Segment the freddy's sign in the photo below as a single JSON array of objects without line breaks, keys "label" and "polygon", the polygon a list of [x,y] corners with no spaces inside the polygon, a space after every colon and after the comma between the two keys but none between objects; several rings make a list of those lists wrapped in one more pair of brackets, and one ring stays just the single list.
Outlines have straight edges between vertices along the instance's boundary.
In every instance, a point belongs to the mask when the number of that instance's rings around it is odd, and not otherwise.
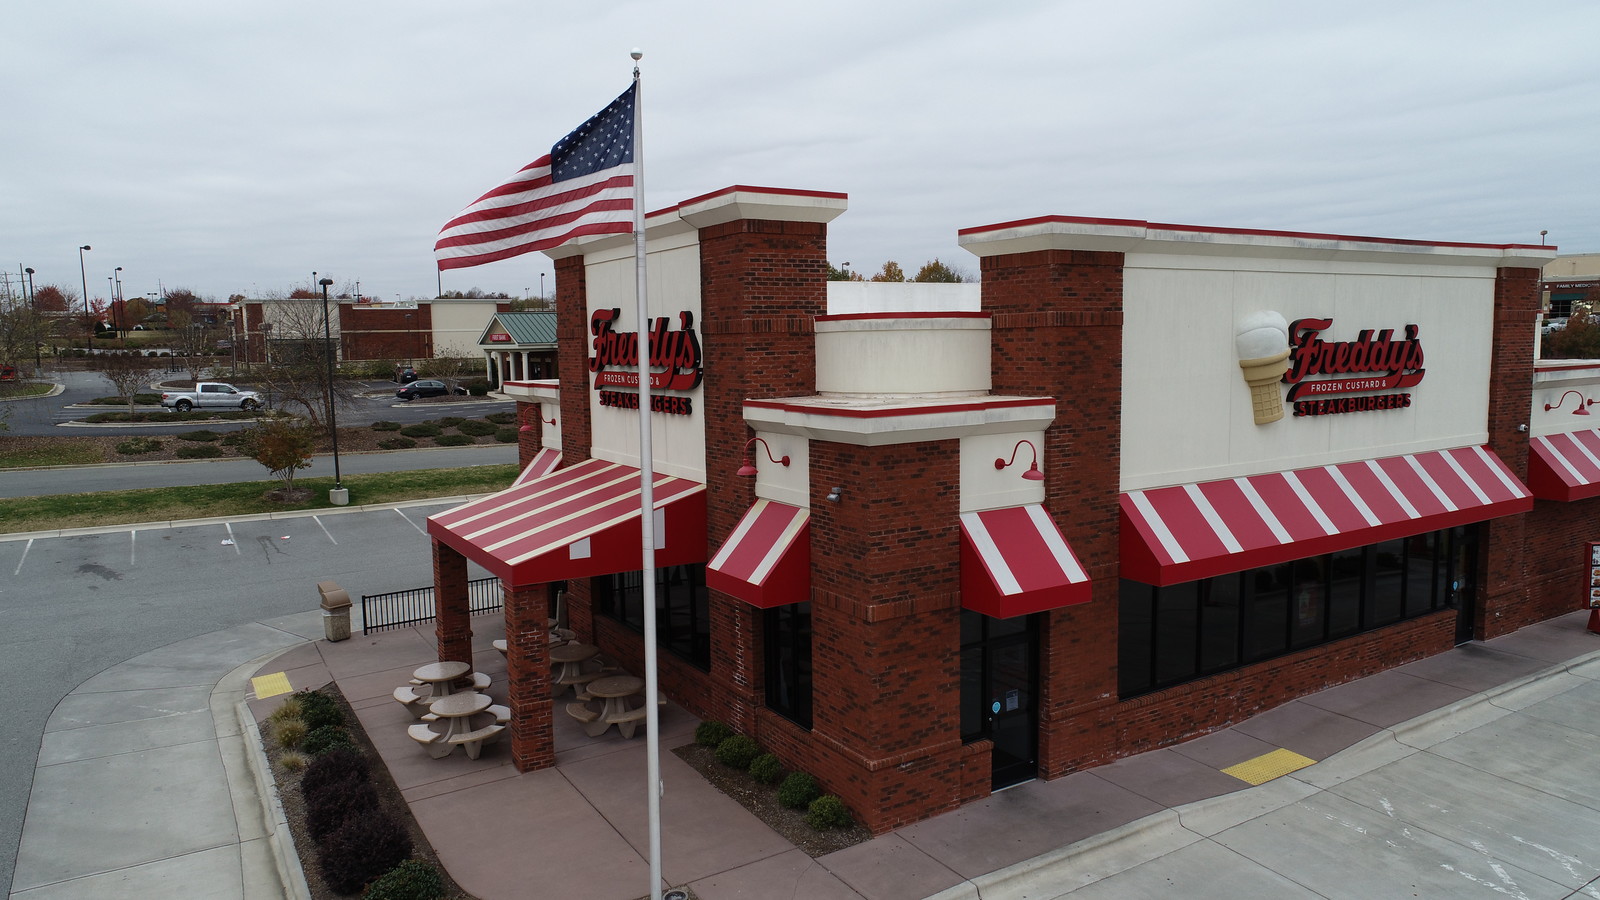
[{"label": "freddy's sign", "polygon": [[[1396,338],[1394,329],[1361,330],[1354,341],[1326,341],[1321,333],[1332,325],[1332,318],[1301,318],[1289,324],[1291,356],[1283,381],[1290,385],[1287,397],[1297,417],[1404,408],[1411,406],[1411,395],[1403,390],[1419,383],[1425,375],[1423,350],[1418,336],[1419,326],[1410,323],[1403,328],[1403,337]],[[1384,393],[1355,397],[1337,397],[1332,395]]]},{"label": "freddy's sign", "polygon": [[[640,387],[638,332],[618,332],[615,327],[621,308],[595,310],[591,318],[593,355],[588,360],[589,370],[594,373],[593,386],[598,392],[601,406],[638,409],[638,394],[609,389]],[[693,313],[686,310],[678,312],[679,328],[674,330],[666,316],[651,320],[647,336],[650,391],[689,391],[698,386],[703,378],[703,363]],[[690,398],[653,396],[651,405],[654,411],[685,415],[692,413]]]}]

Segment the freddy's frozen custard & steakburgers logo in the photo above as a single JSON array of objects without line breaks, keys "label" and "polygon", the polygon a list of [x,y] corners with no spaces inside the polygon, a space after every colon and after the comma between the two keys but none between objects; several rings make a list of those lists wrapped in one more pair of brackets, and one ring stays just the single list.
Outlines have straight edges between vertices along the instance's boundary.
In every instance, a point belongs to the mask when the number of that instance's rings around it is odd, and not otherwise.
[{"label": "freddy's frozen custard & steakburgers logo", "polygon": [[[1424,378],[1423,353],[1417,324],[1404,325],[1403,336],[1397,338],[1394,329],[1361,330],[1354,341],[1325,341],[1321,334],[1332,325],[1332,318],[1301,318],[1289,324],[1291,357],[1282,381],[1290,385],[1287,397],[1297,417],[1409,408],[1412,395],[1404,390],[1417,384]],[[1329,395],[1364,394],[1353,398]]]}]

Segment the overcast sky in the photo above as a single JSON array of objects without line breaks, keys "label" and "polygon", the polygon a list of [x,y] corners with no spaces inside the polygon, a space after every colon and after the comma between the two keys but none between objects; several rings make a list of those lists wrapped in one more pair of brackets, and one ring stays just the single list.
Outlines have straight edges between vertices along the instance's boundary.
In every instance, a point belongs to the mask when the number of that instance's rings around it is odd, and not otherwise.
[{"label": "overcast sky", "polygon": [[[734,183],[848,193],[850,210],[830,226],[829,259],[870,273],[892,258],[910,271],[933,257],[975,274],[976,259],[957,247],[957,229],[1050,214],[1452,241],[1539,243],[1542,228],[1563,253],[1600,252],[1600,6],[1594,0],[1292,3],[1281,0],[1153,0],[977,3],[940,0],[543,3],[503,0],[225,3],[64,0],[8,4],[0,62],[7,136],[0,154],[0,268],[35,267],[35,283],[80,287],[77,246],[85,243],[89,293],[105,297],[113,268],[122,265],[125,297],[181,286],[216,299],[309,285],[313,270],[385,300],[435,293],[434,237],[451,215],[534,159],[628,86],[633,46],[643,49],[646,195],[651,211]],[[443,274],[443,288],[523,291],[555,290],[552,262],[535,254]]]}]

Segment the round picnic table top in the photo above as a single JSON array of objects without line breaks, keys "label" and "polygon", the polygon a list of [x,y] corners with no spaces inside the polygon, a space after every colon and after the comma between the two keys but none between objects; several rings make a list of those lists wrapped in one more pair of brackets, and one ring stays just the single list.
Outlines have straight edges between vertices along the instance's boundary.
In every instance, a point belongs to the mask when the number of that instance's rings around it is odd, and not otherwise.
[{"label": "round picnic table top", "polygon": [[549,660],[554,663],[579,663],[589,660],[599,654],[599,650],[597,646],[573,642],[551,647],[549,651]]},{"label": "round picnic table top", "polygon": [[585,689],[591,695],[604,698],[610,698],[630,696],[639,692],[644,687],[644,681],[639,677],[628,675],[613,675],[602,677],[588,683]]},{"label": "round picnic table top", "polygon": [[469,716],[487,709],[493,701],[488,695],[473,692],[461,692],[438,698],[430,707],[430,712],[444,718],[451,718]]},{"label": "round picnic table top", "polygon": [[420,681],[431,683],[447,682],[452,681],[468,673],[472,669],[468,663],[459,661],[447,661],[427,664],[416,669],[413,673],[413,677]]}]

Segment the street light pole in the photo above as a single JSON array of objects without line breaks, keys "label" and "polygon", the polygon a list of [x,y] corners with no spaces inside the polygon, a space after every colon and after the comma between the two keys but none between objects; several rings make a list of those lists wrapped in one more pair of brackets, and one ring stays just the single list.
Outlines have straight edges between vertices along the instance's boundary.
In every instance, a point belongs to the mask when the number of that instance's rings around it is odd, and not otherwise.
[{"label": "street light pole", "polygon": [[80,272],[81,284],[84,294],[86,322],[88,334],[87,341],[87,348],[92,351],[93,347],[92,342],[94,327],[93,317],[90,308],[87,290],[84,258],[83,253],[92,249],[90,245],[82,245],[78,248],[80,255]]},{"label": "street light pole", "polygon": [[117,328],[120,337],[126,338],[125,328],[119,327],[124,325],[124,316],[121,308],[122,289],[119,275],[124,268],[119,266],[114,269],[115,282],[112,301],[112,312],[113,326]]},{"label": "street light pole", "polygon": [[40,331],[38,314],[33,285],[33,276],[36,272],[31,266],[24,269],[27,279],[25,292],[27,296],[33,324],[30,326],[31,338],[35,346],[35,365],[34,376],[39,377],[42,373],[42,361],[40,343]]},{"label": "street light pole", "polygon": [[334,392],[335,354],[331,336],[331,319],[329,313],[328,287],[334,283],[331,278],[323,278],[318,283],[321,287],[325,332],[325,353],[327,357],[328,422],[331,435],[335,476],[335,486],[330,492],[330,502],[336,505],[348,505],[348,491],[343,488],[340,474],[336,417],[336,404]]}]

